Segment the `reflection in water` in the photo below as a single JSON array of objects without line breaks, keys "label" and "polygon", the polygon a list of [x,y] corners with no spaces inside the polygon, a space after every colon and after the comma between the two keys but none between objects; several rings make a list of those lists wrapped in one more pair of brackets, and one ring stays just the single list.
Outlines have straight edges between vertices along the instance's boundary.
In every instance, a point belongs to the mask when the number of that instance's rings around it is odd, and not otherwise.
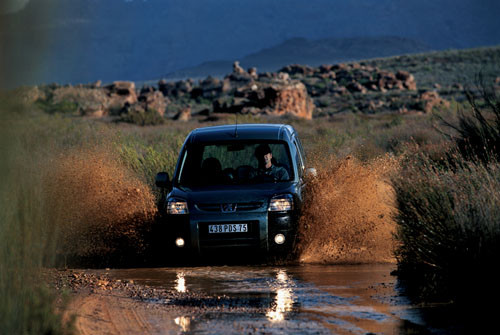
[{"label": "reflection in water", "polygon": [[181,316],[176,318],[175,317],[174,322],[180,327],[183,332],[186,332],[190,330],[190,321],[191,321],[189,317]]},{"label": "reflection in water", "polygon": [[276,278],[278,282],[286,284],[288,280],[289,280],[285,270],[282,269],[277,273]]},{"label": "reflection in water", "polygon": [[277,288],[275,289],[276,295],[275,300],[266,315],[270,321],[284,321],[285,313],[292,310],[293,302],[293,292],[291,286],[291,281],[288,277],[285,270],[281,270],[276,274]]},{"label": "reflection in water", "polygon": [[175,288],[177,292],[184,293],[187,291],[185,281],[184,272],[177,272],[177,278],[175,281],[176,285]]}]

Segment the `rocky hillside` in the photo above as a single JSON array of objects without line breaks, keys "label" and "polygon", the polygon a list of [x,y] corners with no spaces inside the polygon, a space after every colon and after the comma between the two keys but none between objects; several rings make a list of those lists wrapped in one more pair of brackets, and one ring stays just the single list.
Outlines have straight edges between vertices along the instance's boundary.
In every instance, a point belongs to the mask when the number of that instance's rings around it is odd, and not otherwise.
[{"label": "rocky hillside", "polygon": [[199,81],[190,80],[168,81],[163,79],[152,85],[147,85],[137,88],[134,82],[118,81],[105,86],[99,82],[77,86],[44,85],[32,88],[23,97],[49,113],[65,113],[113,121],[129,122],[144,125],[158,124],[167,119],[186,121],[194,118],[200,121],[211,121],[237,114],[267,117],[290,117],[306,119],[318,118],[345,112],[368,113],[428,113],[436,106],[445,106],[449,103],[440,97],[436,90],[419,90],[413,74],[403,70],[393,72],[363,63],[324,65],[313,67],[302,65],[288,65],[276,72],[267,72],[259,73],[256,68],[244,69],[235,61],[232,72],[221,79],[209,77]]},{"label": "rocky hillside", "polygon": [[329,117],[344,113],[378,114],[383,113],[414,114],[431,112],[435,108],[447,107],[450,101],[463,101],[465,97],[464,90],[474,89],[474,80],[480,73],[484,85],[496,87],[500,91],[500,47],[449,51],[375,59],[350,63],[326,64],[314,67],[296,64],[287,65],[275,72],[259,72],[257,68],[243,68],[238,62],[234,62],[230,73],[220,78],[209,76],[200,80],[187,79],[175,81],[164,79],[158,81],[138,83],[130,81],[118,81],[104,85],[100,81],[89,84],[69,85],[50,84],[16,90],[26,102],[33,103],[47,113],[57,113],[101,119],[107,121],[128,122],[143,125],[159,124],[167,120],[185,121],[189,120],[210,121],[229,118],[234,122],[234,115],[243,115],[263,117],[290,117],[306,119]]}]

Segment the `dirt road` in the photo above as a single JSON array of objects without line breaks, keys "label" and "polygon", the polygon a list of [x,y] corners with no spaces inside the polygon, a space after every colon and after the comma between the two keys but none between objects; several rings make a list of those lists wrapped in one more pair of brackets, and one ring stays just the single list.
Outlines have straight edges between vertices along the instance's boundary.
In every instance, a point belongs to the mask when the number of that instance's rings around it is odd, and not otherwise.
[{"label": "dirt road", "polygon": [[[170,321],[175,319],[175,315],[167,311],[163,311],[157,308],[153,305],[145,304],[134,300],[120,294],[101,294],[77,295],[70,308],[70,313],[74,313],[78,316],[76,322],[76,327],[79,333],[83,335],[106,334],[150,334],[175,333],[178,329],[175,324],[172,325]],[[151,318],[156,319],[157,323],[150,323]]]}]

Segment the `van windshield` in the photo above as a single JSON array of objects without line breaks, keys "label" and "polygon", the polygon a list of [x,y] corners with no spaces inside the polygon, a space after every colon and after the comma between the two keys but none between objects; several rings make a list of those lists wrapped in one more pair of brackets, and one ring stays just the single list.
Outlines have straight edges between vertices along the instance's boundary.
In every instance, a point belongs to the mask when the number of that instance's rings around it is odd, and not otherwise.
[{"label": "van windshield", "polygon": [[286,142],[251,142],[233,141],[221,143],[201,143],[188,145],[183,155],[177,181],[182,186],[204,186],[209,185],[232,184],[268,183],[289,181],[293,179],[293,166],[291,162],[289,149]]}]

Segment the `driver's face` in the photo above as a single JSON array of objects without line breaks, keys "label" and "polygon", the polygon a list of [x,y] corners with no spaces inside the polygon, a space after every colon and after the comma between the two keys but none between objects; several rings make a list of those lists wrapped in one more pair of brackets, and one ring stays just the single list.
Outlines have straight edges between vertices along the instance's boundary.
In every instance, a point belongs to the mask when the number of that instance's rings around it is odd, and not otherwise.
[{"label": "driver's face", "polygon": [[270,164],[271,164],[272,156],[272,154],[270,153],[268,153],[264,155],[264,161],[266,166]]}]

